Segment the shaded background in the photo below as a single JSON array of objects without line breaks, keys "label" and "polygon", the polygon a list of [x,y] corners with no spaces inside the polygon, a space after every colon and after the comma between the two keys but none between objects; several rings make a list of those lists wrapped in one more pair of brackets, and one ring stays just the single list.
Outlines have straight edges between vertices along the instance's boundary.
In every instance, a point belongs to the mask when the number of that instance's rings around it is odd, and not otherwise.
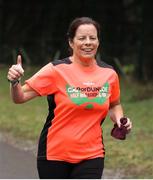
[{"label": "shaded background", "polygon": [[100,23],[102,31],[101,46],[99,56],[103,60],[110,64],[114,65],[118,70],[124,74],[130,74],[137,79],[142,80],[149,81],[153,79],[152,66],[153,68],[153,53],[152,49],[153,43],[153,35],[152,37],[153,28],[152,13],[153,1],[137,0],[60,0],[52,1],[48,0],[42,1],[28,0],[24,1],[18,0],[0,0],[0,62],[4,64],[11,64],[16,61],[16,56],[19,52],[23,55],[24,63],[28,65],[42,65],[55,58],[62,58],[68,55],[66,34],[69,24],[75,17],[86,16],[91,17]]}]

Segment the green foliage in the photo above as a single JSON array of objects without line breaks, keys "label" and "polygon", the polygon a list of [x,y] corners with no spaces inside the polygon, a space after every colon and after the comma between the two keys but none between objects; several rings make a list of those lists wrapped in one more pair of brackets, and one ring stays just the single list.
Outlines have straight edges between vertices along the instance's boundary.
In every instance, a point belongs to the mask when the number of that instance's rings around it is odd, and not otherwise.
[{"label": "green foliage", "polygon": [[[123,107],[125,111],[125,116],[129,116],[133,123],[133,128],[130,134],[128,134],[126,141],[115,140],[112,136],[111,138],[110,132],[113,126],[111,120],[107,117],[105,121],[102,126],[103,130],[104,141],[106,152],[105,165],[106,169],[112,169],[117,171],[119,169],[123,172],[124,170],[124,178],[153,178],[153,168],[152,164],[153,160],[152,154],[153,150],[152,146],[153,140],[153,128],[152,124],[153,110],[152,112],[153,102],[152,93],[146,93],[150,94],[150,98],[145,98],[135,99],[136,93],[138,96],[142,90],[145,94],[145,87],[153,87],[150,85],[142,85],[133,81],[129,82],[125,82],[121,80],[121,96]],[[17,105],[12,103],[9,93],[9,84],[6,77],[8,67],[6,68],[0,69],[0,82],[1,86],[0,91],[0,112],[1,116],[0,121],[0,131],[10,132],[13,136],[24,139],[31,139],[36,140],[39,135],[46,118],[47,114],[47,105],[46,98],[38,98],[36,99],[21,105]],[[36,72],[38,68],[33,68],[25,71],[24,79],[26,79]]]},{"label": "green foliage", "polygon": [[88,16],[98,21],[101,27],[101,34],[99,52],[103,57],[102,59],[113,65],[113,61],[114,57],[119,59],[121,64],[128,65],[126,64],[131,64],[135,67],[129,66],[122,69],[118,63],[116,64],[124,77],[134,71],[135,76],[140,80],[152,81],[153,75],[152,71],[153,63],[152,59],[153,55],[152,47],[153,41],[152,35],[153,29],[153,23],[151,23],[153,1],[137,0],[120,0],[116,1],[112,0],[107,1],[101,0],[88,0],[82,1],[83,0],[72,1],[64,0],[48,1],[50,0],[42,1],[26,1],[24,2],[20,0],[12,1],[8,1],[0,0],[0,7],[0,62],[4,64],[13,64],[12,60],[16,61],[16,56],[18,53],[22,54],[24,63],[28,65],[41,65],[57,57],[66,57],[68,54],[68,45],[66,37],[67,30],[70,23],[75,17]]},{"label": "green foliage", "polygon": [[[0,81],[1,85],[0,92],[0,101],[1,99],[0,108],[0,112],[1,116],[0,121],[0,130],[3,131],[11,132],[14,136],[17,136],[21,138],[34,139],[36,139],[38,136],[46,117],[47,113],[47,107],[46,98],[38,98],[34,100],[21,105],[14,104],[11,100],[9,90],[9,84],[7,80],[7,75],[6,73],[8,69],[1,69],[1,76]],[[29,77],[36,72],[37,67],[36,69],[31,69],[26,73],[24,79],[23,77],[23,81]]]},{"label": "green foliage", "polygon": [[123,71],[128,75],[132,75],[134,71],[134,64],[128,64],[123,66]]}]

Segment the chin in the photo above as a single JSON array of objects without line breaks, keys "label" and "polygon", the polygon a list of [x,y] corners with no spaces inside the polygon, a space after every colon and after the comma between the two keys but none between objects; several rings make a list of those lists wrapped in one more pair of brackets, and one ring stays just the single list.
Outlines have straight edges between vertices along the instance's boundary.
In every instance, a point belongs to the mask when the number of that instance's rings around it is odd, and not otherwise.
[{"label": "chin", "polygon": [[86,60],[90,60],[96,57],[94,56],[96,55],[85,55],[81,57],[83,58],[82,59]]}]

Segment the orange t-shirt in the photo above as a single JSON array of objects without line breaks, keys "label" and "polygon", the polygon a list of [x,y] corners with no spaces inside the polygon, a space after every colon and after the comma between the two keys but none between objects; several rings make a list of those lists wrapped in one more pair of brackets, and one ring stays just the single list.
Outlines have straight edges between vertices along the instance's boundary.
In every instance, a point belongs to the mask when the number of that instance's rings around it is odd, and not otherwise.
[{"label": "orange t-shirt", "polygon": [[108,67],[104,67],[96,64],[92,67],[83,67],[73,61],[72,63],[68,57],[62,60],[53,61],[45,66],[26,82],[29,86],[42,96],[47,96],[49,105],[49,114],[41,134],[39,142],[38,155],[38,159],[57,160],[75,163],[88,159],[99,157],[104,157],[104,147],[102,139],[102,133],[101,124],[108,112],[110,104],[118,100],[120,95],[119,83],[118,76],[114,70]]}]

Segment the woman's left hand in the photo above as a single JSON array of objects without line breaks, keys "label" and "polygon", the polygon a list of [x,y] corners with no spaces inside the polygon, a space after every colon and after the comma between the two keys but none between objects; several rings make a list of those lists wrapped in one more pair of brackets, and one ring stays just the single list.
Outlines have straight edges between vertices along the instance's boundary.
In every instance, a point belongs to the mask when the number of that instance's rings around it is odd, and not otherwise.
[{"label": "woman's left hand", "polygon": [[127,131],[128,134],[131,130],[132,128],[132,123],[130,119],[126,117],[122,117],[125,118],[126,118],[127,122],[124,124],[121,123],[121,119],[123,118],[118,119],[116,122],[119,128],[121,128],[121,126],[122,126],[126,127]]},{"label": "woman's left hand", "polygon": [[126,127],[127,131],[128,134],[131,130],[132,128],[132,123],[130,119],[128,118],[127,117],[127,122],[124,126]]}]

